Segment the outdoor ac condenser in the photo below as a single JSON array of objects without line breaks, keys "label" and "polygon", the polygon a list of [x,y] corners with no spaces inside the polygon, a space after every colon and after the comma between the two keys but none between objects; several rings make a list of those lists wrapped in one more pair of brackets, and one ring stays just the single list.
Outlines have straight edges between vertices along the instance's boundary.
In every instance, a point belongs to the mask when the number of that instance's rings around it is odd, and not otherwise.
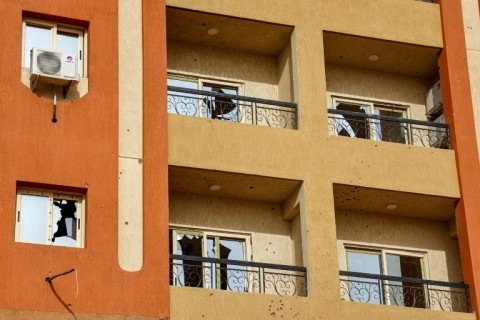
[{"label": "outdoor ac condenser", "polygon": [[443,102],[441,86],[440,81],[437,81],[428,91],[426,95],[426,114],[431,116],[435,116],[440,114],[443,110]]},{"label": "outdoor ac condenser", "polygon": [[51,78],[55,79],[79,81],[78,66],[77,56],[74,54],[57,52],[34,48],[30,51],[31,57],[31,61],[30,68],[31,76],[41,76],[41,78]]}]

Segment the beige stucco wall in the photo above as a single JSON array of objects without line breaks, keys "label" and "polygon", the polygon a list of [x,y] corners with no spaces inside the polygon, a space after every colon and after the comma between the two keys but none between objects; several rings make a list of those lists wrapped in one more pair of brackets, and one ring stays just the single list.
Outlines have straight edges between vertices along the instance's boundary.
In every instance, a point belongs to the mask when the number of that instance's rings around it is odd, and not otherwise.
[{"label": "beige stucco wall", "polygon": [[301,241],[299,237],[299,224],[282,220],[282,210],[281,205],[264,202],[222,198],[176,192],[170,192],[169,202],[170,224],[174,226],[183,226],[198,230],[205,230],[227,232],[233,234],[251,235],[251,246],[253,257],[252,261],[268,263],[294,265],[303,265],[302,261],[296,258],[296,253],[301,251]]},{"label": "beige stucco wall", "polygon": [[449,238],[448,223],[446,222],[392,216],[386,215],[363,213],[357,213],[336,211],[337,246],[340,270],[347,270],[347,265],[345,251],[345,246],[367,246],[373,248],[396,250],[423,254],[424,276],[432,280],[455,282],[463,281],[461,268],[458,244],[457,240]]},{"label": "beige stucco wall", "polygon": [[182,287],[170,287],[170,291],[172,303],[171,312],[171,319],[254,319],[262,320],[269,319],[336,319],[340,320],[349,319],[392,320],[423,320],[427,319],[444,320],[476,320],[475,315],[471,314],[428,310],[358,303],[343,301],[336,297],[335,301],[329,304],[321,303],[313,305],[311,299],[299,297],[282,297],[271,295],[244,293]]},{"label": "beige stucco wall", "polygon": [[[284,232],[294,240],[302,237],[302,259],[296,252],[291,252],[291,259],[305,260],[304,265],[308,267],[309,298],[287,298],[270,295],[249,294],[189,288],[171,287],[171,319],[268,319],[272,318],[299,319],[371,319],[375,320],[474,319],[474,315],[384,306],[376,306],[340,301],[338,272],[337,233],[333,189],[335,183],[455,198],[459,197],[454,152],[420,147],[333,136],[329,136],[327,116],[327,77],[347,75],[353,80],[346,84],[358,93],[416,104],[423,107],[423,96],[428,84],[418,79],[363,71],[357,74],[348,70],[334,69],[324,64],[323,30],[433,47],[442,47],[440,18],[438,5],[409,0],[309,0],[301,1],[279,0],[274,2],[265,0],[214,1],[168,0],[167,5],[194,10],[294,26],[294,41],[292,41],[294,101],[299,104],[299,130],[286,130],[169,114],[169,165],[239,173],[250,175],[291,179],[303,182],[304,212],[290,222],[291,226],[301,225],[301,233]],[[229,64],[225,54],[214,55],[212,51],[203,53],[214,61],[209,67],[189,63],[176,65],[176,61],[186,61],[206,48],[198,47],[178,52],[179,57],[172,57],[173,52],[185,44],[174,44],[169,53],[169,69],[250,81],[246,75],[243,64],[239,66]],[[259,85],[259,97],[269,97],[276,93],[274,86],[292,86],[278,79],[280,59],[255,57],[255,61],[263,61],[260,69],[252,70],[255,85]],[[363,83],[362,86],[352,85],[358,78],[362,81],[378,77],[382,79],[381,90]],[[202,202],[191,210],[207,211],[216,201]],[[426,226],[433,234],[441,235],[440,226]],[[175,206],[185,204],[177,203],[171,206],[171,221],[175,224]],[[242,216],[230,214],[229,223],[236,219],[243,221]],[[264,216],[250,216],[255,221],[263,221]],[[245,95],[253,95],[247,85]],[[342,85],[337,81],[338,90],[342,90]],[[441,253],[433,253],[441,260]],[[197,221],[202,225],[208,222]],[[197,219],[192,215],[190,221]]]},{"label": "beige stucco wall", "polygon": [[277,70],[277,60],[275,56],[256,54],[212,47],[203,46],[175,41],[168,41],[167,51],[168,67],[168,71],[172,73],[178,73],[190,75],[208,79],[229,81],[243,85],[243,93],[239,94],[251,97],[267,99],[278,100],[279,98],[278,88],[279,78]]},{"label": "beige stucco wall", "polygon": [[296,76],[294,61],[296,58],[292,54],[292,47],[295,47],[294,35],[292,35],[290,43],[287,44],[277,56],[277,72],[279,81],[278,84],[278,100],[283,101],[291,102],[295,102],[295,86],[294,80]]}]

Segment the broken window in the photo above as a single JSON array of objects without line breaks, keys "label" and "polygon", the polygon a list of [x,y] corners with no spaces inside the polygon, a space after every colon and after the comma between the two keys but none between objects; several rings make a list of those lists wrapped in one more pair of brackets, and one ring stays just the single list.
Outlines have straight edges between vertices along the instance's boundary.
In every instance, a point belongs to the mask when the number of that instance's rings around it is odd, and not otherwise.
[{"label": "broken window", "polygon": [[[206,79],[185,75],[168,73],[167,86],[183,88],[191,92],[180,92],[173,90],[168,90],[168,112],[170,113],[193,116],[197,116],[212,119],[231,121],[241,121],[245,110],[241,110],[244,106],[240,105],[235,96],[239,95],[242,88],[241,84],[230,82]],[[198,90],[211,92],[218,95],[200,94]]]},{"label": "broken window", "polygon": [[17,192],[17,204],[16,217],[15,240],[19,242],[70,247],[83,247],[83,228],[82,230],[84,203],[84,196],[75,194],[63,194],[49,191],[28,189],[19,189]]},{"label": "broken window", "polygon": [[[185,256],[182,260],[175,260],[172,266],[173,281],[173,285],[227,290],[236,291],[247,291],[247,285],[245,279],[248,275],[245,267],[236,265],[234,261],[245,261],[247,257],[247,243],[248,236],[222,234],[211,232],[192,230],[171,230],[171,252],[174,254]],[[219,259],[223,261],[200,261],[188,259],[188,256]],[[232,260],[231,264],[225,260]]]},{"label": "broken window", "polygon": [[[230,97],[208,96],[204,98],[204,102],[208,111],[209,118],[219,120],[238,121],[238,100]],[[222,94],[227,95],[231,95],[238,96],[238,88],[234,87],[230,87],[225,85],[212,83],[203,83],[203,90]]]},{"label": "broken window", "polygon": [[341,114],[339,114],[335,120],[335,134],[348,137],[400,143],[405,144],[410,140],[408,135],[409,128],[407,124],[400,119],[407,119],[407,107],[382,103],[375,103],[367,101],[359,101],[348,99],[333,97],[333,105],[335,109],[345,111]]}]

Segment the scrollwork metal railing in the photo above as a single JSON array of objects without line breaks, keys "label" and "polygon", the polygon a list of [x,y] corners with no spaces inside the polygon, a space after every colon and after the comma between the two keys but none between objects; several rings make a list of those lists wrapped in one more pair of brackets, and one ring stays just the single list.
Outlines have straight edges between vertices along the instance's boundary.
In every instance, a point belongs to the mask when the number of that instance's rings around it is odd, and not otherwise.
[{"label": "scrollwork metal railing", "polygon": [[170,284],[174,286],[179,286],[226,290],[231,291],[273,294],[283,296],[307,296],[307,269],[303,267],[272,264],[233,260],[170,254]]},{"label": "scrollwork metal railing", "polygon": [[355,138],[370,139],[398,143],[445,149],[450,149],[450,137],[449,126],[446,124],[387,116],[369,114],[333,109],[328,109],[328,125],[330,134]]},{"label": "scrollwork metal railing", "polygon": [[170,86],[168,86],[168,112],[175,114],[208,118],[212,119],[237,122],[258,125],[281,128],[297,129],[297,105],[293,103],[234,95],[215,92]]},{"label": "scrollwork metal railing", "polygon": [[460,312],[471,312],[469,292],[468,285],[461,283],[455,283],[391,276],[354,272],[340,271],[340,296],[342,300],[357,302],[377,304],[384,304],[408,307]]}]

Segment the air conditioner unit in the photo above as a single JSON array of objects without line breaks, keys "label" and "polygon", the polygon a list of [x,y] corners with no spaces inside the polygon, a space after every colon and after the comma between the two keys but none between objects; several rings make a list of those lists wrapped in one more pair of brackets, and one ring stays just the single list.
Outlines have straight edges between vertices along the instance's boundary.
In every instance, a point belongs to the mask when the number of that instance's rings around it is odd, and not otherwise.
[{"label": "air conditioner unit", "polygon": [[[432,127],[431,136],[430,135],[431,146],[437,148],[448,149],[449,145],[449,141],[448,130],[444,128]],[[437,117],[438,118],[434,120],[434,123],[445,123],[445,118],[443,113]]]},{"label": "air conditioner unit", "polygon": [[62,84],[62,80],[73,81],[79,81],[78,64],[77,56],[74,54],[57,52],[34,48],[30,51],[31,57],[31,62],[30,66],[31,80],[37,79],[42,82],[47,82],[57,84]]},{"label": "air conditioner unit", "polygon": [[443,110],[443,102],[441,86],[440,81],[437,81],[428,91],[426,95],[426,114],[429,115],[434,116],[440,114]]}]

